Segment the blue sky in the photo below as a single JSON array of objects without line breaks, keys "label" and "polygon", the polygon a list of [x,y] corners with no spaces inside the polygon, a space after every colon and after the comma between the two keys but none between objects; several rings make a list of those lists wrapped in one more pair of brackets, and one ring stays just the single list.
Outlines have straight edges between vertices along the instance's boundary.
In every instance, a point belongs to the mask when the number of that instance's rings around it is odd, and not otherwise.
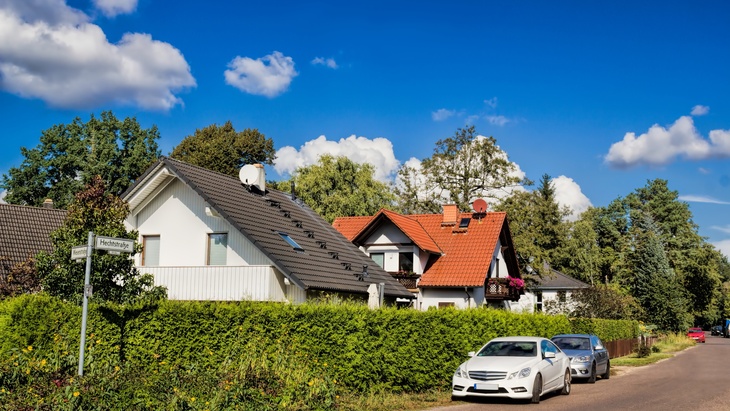
[{"label": "blue sky", "polygon": [[164,155],[195,129],[231,120],[237,129],[255,128],[274,140],[279,158],[267,177],[276,180],[297,166],[307,165],[326,152],[374,163],[382,180],[392,179],[399,165],[431,156],[437,140],[452,136],[457,128],[472,124],[481,135],[492,136],[523,174],[536,181],[544,172],[553,177],[562,202],[579,211],[590,205],[602,206],[660,177],[689,204],[701,234],[730,256],[730,24],[730,3],[722,1],[559,1],[458,1],[272,2],[112,0],[0,0],[0,175],[21,164],[20,147],[36,147],[42,130],[111,109],[119,117],[136,116],[144,128],[157,125],[161,134],[160,147]]}]

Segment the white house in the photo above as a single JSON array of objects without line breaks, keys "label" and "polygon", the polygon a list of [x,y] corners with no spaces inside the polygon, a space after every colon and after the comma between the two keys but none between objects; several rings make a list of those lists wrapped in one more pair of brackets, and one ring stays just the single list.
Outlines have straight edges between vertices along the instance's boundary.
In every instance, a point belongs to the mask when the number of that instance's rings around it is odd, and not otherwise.
[{"label": "white house", "polygon": [[144,251],[136,256],[136,265],[141,272],[153,274],[157,285],[166,285],[170,299],[197,300],[245,300],[301,302],[326,293],[368,300],[376,290],[375,297],[388,303],[413,297],[410,292],[366,256],[329,224],[293,195],[265,187],[264,168],[260,166],[244,166],[239,179],[168,158],[163,157],[143,174],[121,197],[130,205],[130,213],[125,222],[128,230],[137,230]]}]

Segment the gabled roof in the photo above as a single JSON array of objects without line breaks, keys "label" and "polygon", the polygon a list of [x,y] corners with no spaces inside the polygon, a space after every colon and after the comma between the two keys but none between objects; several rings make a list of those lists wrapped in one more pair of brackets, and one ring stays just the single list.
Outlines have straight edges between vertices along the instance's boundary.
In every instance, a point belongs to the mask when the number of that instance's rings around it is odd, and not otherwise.
[{"label": "gabled roof", "polygon": [[[500,240],[504,248],[503,254],[511,275],[519,277],[519,269],[505,212],[475,213],[458,213],[455,224],[443,224],[443,214],[427,214],[403,215],[382,209],[375,217],[343,217],[335,220],[333,226],[342,232],[345,237],[352,239],[356,245],[362,245],[370,233],[382,223],[382,216],[386,216],[421,249],[436,254],[431,257],[419,282],[419,287],[479,287],[484,285],[495,250]],[[460,228],[458,222],[465,218],[471,218],[468,227]]]},{"label": "gabled roof", "polygon": [[[206,201],[209,206],[263,252],[285,276],[298,285],[309,290],[314,290],[366,294],[370,283],[385,283],[385,296],[413,298],[413,294],[378,266],[373,261],[306,205],[286,193],[268,188],[264,194],[254,188],[248,188],[236,178],[162,156],[158,162],[153,165],[122,195],[123,199],[130,202],[131,213],[135,213],[149,201],[164,185],[177,178],[186,184]],[[305,252],[297,252],[280,236],[280,232],[288,235],[303,248]],[[362,272],[366,264],[368,276],[361,282],[356,275]]]},{"label": "gabled roof", "polygon": [[26,260],[30,257],[34,257],[39,251],[52,252],[53,248],[50,238],[50,234],[61,226],[67,214],[66,210],[5,204],[0,204],[0,257],[7,260],[0,262],[0,275],[8,272],[11,267]]},{"label": "gabled roof", "polygon": [[565,290],[574,290],[591,287],[586,283],[562,273],[546,265],[547,273],[540,279],[539,283],[535,288],[539,290],[556,290],[560,291]]}]

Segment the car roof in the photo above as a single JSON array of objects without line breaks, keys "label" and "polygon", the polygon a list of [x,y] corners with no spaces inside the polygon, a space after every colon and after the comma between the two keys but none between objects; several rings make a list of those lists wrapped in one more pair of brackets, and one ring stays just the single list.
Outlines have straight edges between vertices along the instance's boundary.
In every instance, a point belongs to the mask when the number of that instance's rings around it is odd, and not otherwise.
[{"label": "car roof", "polygon": [[489,341],[492,342],[507,341],[524,342],[539,342],[547,339],[542,337],[526,336],[509,336],[505,337],[498,337]]},{"label": "car roof", "polygon": [[596,335],[592,334],[559,334],[554,336],[553,335],[552,339],[560,337],[564,337],[577,338],[575,337],[584,338],[588,338]]}]

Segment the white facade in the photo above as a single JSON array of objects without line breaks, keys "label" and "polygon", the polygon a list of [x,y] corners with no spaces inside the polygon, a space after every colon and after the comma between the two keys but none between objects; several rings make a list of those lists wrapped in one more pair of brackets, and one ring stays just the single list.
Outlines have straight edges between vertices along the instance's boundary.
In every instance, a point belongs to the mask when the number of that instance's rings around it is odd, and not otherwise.
[{"label": "white facade", "polygon": [[[154,274],[156,285],[167,286],[169,299],[200,300],[248,300],[301,302],[305,300],[306,292],[286,279],[267,256],[224,219],[211,212],[209,205],[194,191],[179,179],[175,179],[160,190],[151,200],[134,210],[124,222],[128,230],[137,230],[139,234],[138,242],[143,243],[145,236],[159,236],[159,255],[157,266],[143,266],[142,254],[135,255],[135,264],[140,272]],[[225,265],[207,265],[209,234],[227,234],[227,247],[225,255]]]}]

